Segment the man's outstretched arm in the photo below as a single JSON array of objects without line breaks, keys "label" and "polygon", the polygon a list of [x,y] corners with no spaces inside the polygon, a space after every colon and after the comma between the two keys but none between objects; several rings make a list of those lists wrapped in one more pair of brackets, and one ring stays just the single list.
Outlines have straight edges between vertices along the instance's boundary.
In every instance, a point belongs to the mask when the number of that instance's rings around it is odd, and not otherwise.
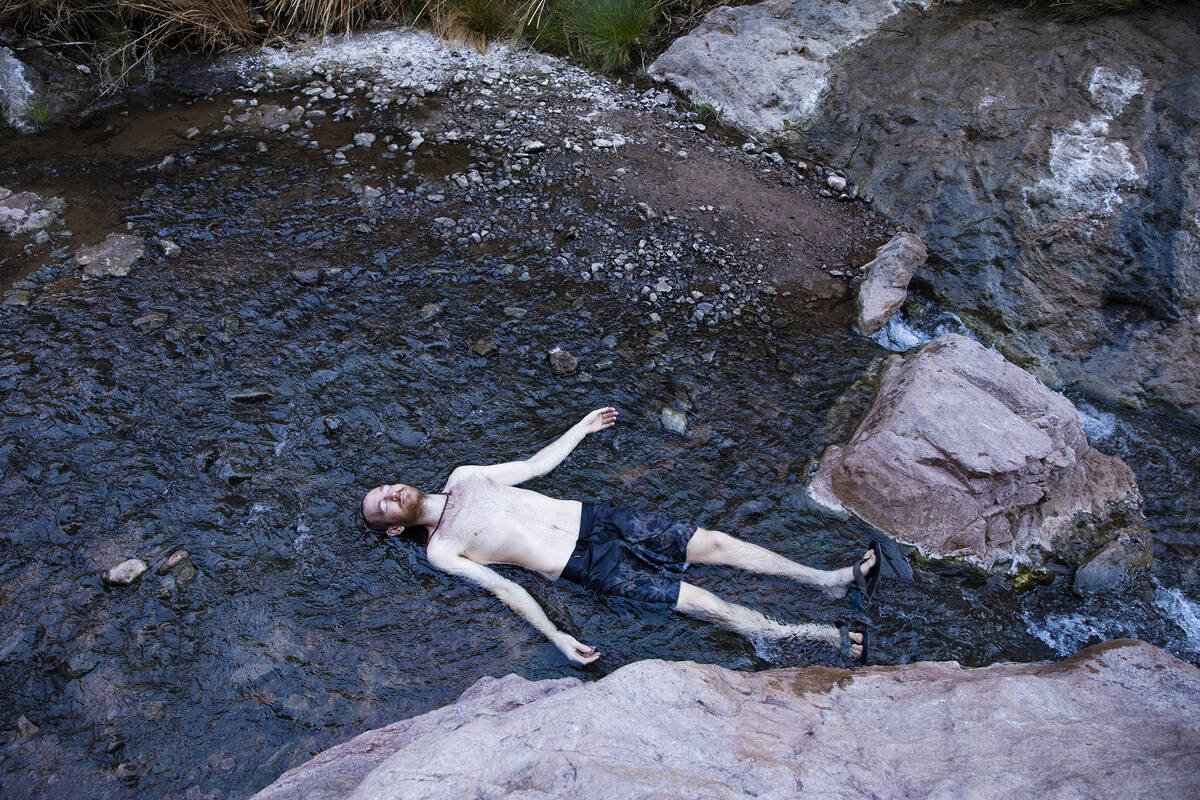
[{"label": "man's outstretched arm", "polygon": [[488,567],[461,556],[444,553],[433,547],[429,553],[429,561],[438,569],[467,579],[479,585],[496,595],[502,602],[529,622],[571,661],[580,664],[588,664],[596,660],[601,654],[594,649],[580,642],[572,636],[557,629],[534,598],[520,585],[504,578]]},{"label": "man's outstretched arm", "polygon": [[557,439],[526,460],[483,466],[468,466],[459,468],[454,472],[473,471],[497,483],[508,485],[516,485],[532,478],[547,474],[561,463],[580,443],[587,435],[613,426],[616,422],[618,414],[615,408],[607,407],[592,411]]}]

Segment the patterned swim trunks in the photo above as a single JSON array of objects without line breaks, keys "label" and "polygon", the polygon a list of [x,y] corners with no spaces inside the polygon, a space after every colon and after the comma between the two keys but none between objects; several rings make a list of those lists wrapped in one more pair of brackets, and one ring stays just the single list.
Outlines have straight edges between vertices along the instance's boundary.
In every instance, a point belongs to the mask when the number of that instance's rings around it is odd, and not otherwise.
[{"label": "patterned swim trunks", "polygon": [[603,594],[616,595],[643,602],[676,605],[678,598],[687,545],[698,526],[673,520],[665,516],[601,502],[596,504],[584,503],[577,545],[559,577]]}]

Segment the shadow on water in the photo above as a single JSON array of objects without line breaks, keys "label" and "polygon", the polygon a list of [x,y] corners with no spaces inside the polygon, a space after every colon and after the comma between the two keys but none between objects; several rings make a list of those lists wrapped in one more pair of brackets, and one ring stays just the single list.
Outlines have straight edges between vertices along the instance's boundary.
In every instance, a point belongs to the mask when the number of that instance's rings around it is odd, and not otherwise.
[{"label": "shadow on water", "polygon": [[[586,441],[563,466],[531,487],[551,494],[643,505],[748,537],[811,565],[845,566],[865,547],[866,528],[809,510],[803,491],[809,462],[843,431],[826,417],[848,386],[885,351],[839,324],[809,324],[794,310],[790,327],[675,325],[662,336],[623,292],[560,265],[561,232],[535,211],[547,197],[584,220],[594,209],[589,198],[542,189],[521,202],[474,209],[399,192],[488,159],[465,146],[410,172],[376,159],[374,167],[398,202],[368,209],[341,166],[322,153],[272,139],[267,154],[237,132],[195,147],[196,167],[171,174],[143,169],[180,143],[166,134],[146,151],[111,144],[125,130],[116,125],[104,140],[115,149],[88,156],[91,138],[26,140],[20,153],[0,159],[4,182],[92,200],[95,236],[82,221],[70,223],[87,244],[127,219],[184,247],[175,261],[151,255],[125,279],[83,283],[66,266],[72,245],[57,244],[28,258],[6,244],[4,276],[47,264],[32,307],[1,315],[0,542],[0,695],[12,721],[22,715],[41,729],[30,737],[3,731],[5,796],[54,795],[84,783],[92,796],[244,797],[332,743],[451,701],[481,675],[599,676],[639,658],[693,659],[741,669],[840,661],[824,647],[757,647],[706,625],[512,572],[560,625],[606,653],[594,667],[577,670],[494,598],[430,568],[414,545],[363,533],[356,510],[363,490],[390,478],[437,490],[455,464],[504,460],[532,453],[592,407],[612,403],[623,413],[620,427]],[[1127,459],[1140,477],[1159,539],[1158,585],[1086,601],[1073,593],[1068,572],[1020,595],[1004,579],[946,565],[918,565],[914,584],[884,586],[884,599],[864,616],[877,632],[882,663],[954,658],[970,665],[1051,658],[1101,636],[1138,635],[1195,660],[1198,645],[1167,610],[1181,586],[1195,593],[1197,435],[1133,415],[1090,409],[1114,424],[1098,445]],[[777,580],[694,567],[692,581],[789,621],[845,617],[846,605]],[[451,210],[490,222],[496,235],[483,244],[447,241],[430,220]],[[133,116],[165,130],[215,122],[214,109],[172,109]],[[570,244],[578,261],[602,260],[612,236],[603,219]],[[133,555],[152,567],[132,588],[107,588],[102,570]],[[552,376],[543,355],[557,344],[580,358],[578,375]],[[686,437],[662,430],[658,415],[665,404],[685,410],[691,423]],[[195,576],[154,571],[178,547],[188,551]],[[89,123],[100,137],[113,116]],[[153,311],[162,325],[133,324]]]}]

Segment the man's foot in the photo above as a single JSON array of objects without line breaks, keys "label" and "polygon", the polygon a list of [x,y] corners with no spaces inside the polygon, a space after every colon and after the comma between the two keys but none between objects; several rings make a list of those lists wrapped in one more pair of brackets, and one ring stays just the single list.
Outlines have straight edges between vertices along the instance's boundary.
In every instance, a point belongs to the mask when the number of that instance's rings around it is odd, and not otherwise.
[{"label": "man's foot", "polygon": [[840,640],[840,652],[843,657],[850,657],[862,664],[866,664],[870,657],[870,632],[866,630],[860,633],[850,632],[847,624],[839,622],[838,629]]},{"label": "man's foot", "polygon": [[827,586],[822,587],[824,592],[835,599],[844,598],[850,586],[856,584],[855,566],[865,582],[869,584],[873,593],[875,577],[877,575],[878,559],[874,543],[872,548],[865,552],[863,556],[856,564],[832,572],[830,582]]}]

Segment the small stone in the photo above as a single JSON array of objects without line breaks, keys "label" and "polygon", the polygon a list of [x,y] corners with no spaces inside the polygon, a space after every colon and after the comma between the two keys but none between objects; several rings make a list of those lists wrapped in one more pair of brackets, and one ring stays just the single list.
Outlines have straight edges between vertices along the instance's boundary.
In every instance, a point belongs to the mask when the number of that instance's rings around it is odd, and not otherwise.
[{"label": "small stone", "polygon": [[423,305],[419,312],[421,322],[429,322],[442,313],[442,306],[436,303],[429,303],[424,305]]},{"label": "small stone", "polygon": [[607,349],[613,349],[617,347],[618,340],[615,334],[608,334],[601,339],[600,344],[603,347]]},{"label": "small stone", "polygon": [[292,277],[299,283],[303,285],[315,285],[319,283],[321,275],[320,270],[315,268],[298,268],[291,271]]},{"label": "small stone", "polygon": [[47,244],[50,240],[50,236],[43,228],[42,230],[38,230],[34,238],[35,244],[40,245]]},{"label": "small stone", "polygon": [[200,129],[193,126],[184,131],[183,136],[186,139],[190,140],[196,138],[200,133]]},{"label": "small stone", "polygon": [[14,307],[21,307],[28,306],[31,298],[30,292],[26,290],[14,290],[5,294],[2,305]]},{"label": "small stone", "polygon": [[249,404],[263,402],[267,401],[273,398],[273,393],[270,388],[262,384],[258,384],[231,395],[230,399],[236,402]]},{"label": "small stone", "polygon": [[603,371],[609,369],[615,365],[615,360],[609,357],[604,357],[596,361],[593,368],[597,371]]},{"label": "small stone", "polygon": [[138,558],[130,558],[115,565],[106,570],[103,576],[104,582],[110,585],[121,586],[128,586],[140,577],[148,567],[147,563]]},{"label": "small stone", "polygon": [[546,144],[542,141],[530,139],[524,139],[519,148],[521,152],[531,154],[543,151],[546,149]]},{"label": "small stone", "polygon": [[847,186],[847,181],[844,177],[834,174],[830,174],[827,178],[826,182],[828,187],[835,192],[843,192]]},{"label": "small stone", "polygon": [[181,252],[180,246],[170,239],[163,238],[157,242],[164,256],[170,259],[177,257]]},{"label": "small stone", "polygon": [[168,319],[167,315],[157,312],[150,312],[133,320],[132,325],[136,330],[143,333],[155,330],[165,324]]},{"label": "small stone", "polygon": [[471,345],[471,350],[481,356],[486,356],[498,349],[496,343],[490,340],[480,340]]},{"label": "small stone", "polygon": [[687,427],[687,418],[684,413],[672,407],[667,406],[662,408],[660,416],[662,426],[667,430],[682,435],[686,433]]},{"label": "small stone", "polygon": [[376,135],[369,132],[359,132],[354,135],[354,142],[356,146],[364,149],[368,149],[372,146],[376,139]]},{"label": "small stone", "polygon": [[523,308],[515,306],[508,306],[504,308],[503,313],[508,317],[515,319],[521,319],[525,317],[528,312]]},{"label": "small stone", "polygon": [[21,738],[28,739],[37,734],[40,729],[37,725],[28,720],[23,714],[17,719],[17,729]]},{"label": "small stone", "polygon": [[165,575],[184,562],[189,560],[189,555],[187,550],[179,549],[175,551],[159,565],[156,571],[158,575]]},{"label": "small stone", "polygon": [[547,359],[552,373],[559,376],[567,375],[576,372],[578,365],[578,359],[557,345],[547,353]]},{"label": "small stone", "polygon": [[267,153],[269,149],[267,144],[261,141],[256,144],[256,151],[261,154],[262,153]]},{"label": "small stone", "polygon": [[129,762],[121,762],[115,769],[115,773],[118,778],[125,779],[130,779],[135,777],[138,775],[139,771],[137,766]]}]

